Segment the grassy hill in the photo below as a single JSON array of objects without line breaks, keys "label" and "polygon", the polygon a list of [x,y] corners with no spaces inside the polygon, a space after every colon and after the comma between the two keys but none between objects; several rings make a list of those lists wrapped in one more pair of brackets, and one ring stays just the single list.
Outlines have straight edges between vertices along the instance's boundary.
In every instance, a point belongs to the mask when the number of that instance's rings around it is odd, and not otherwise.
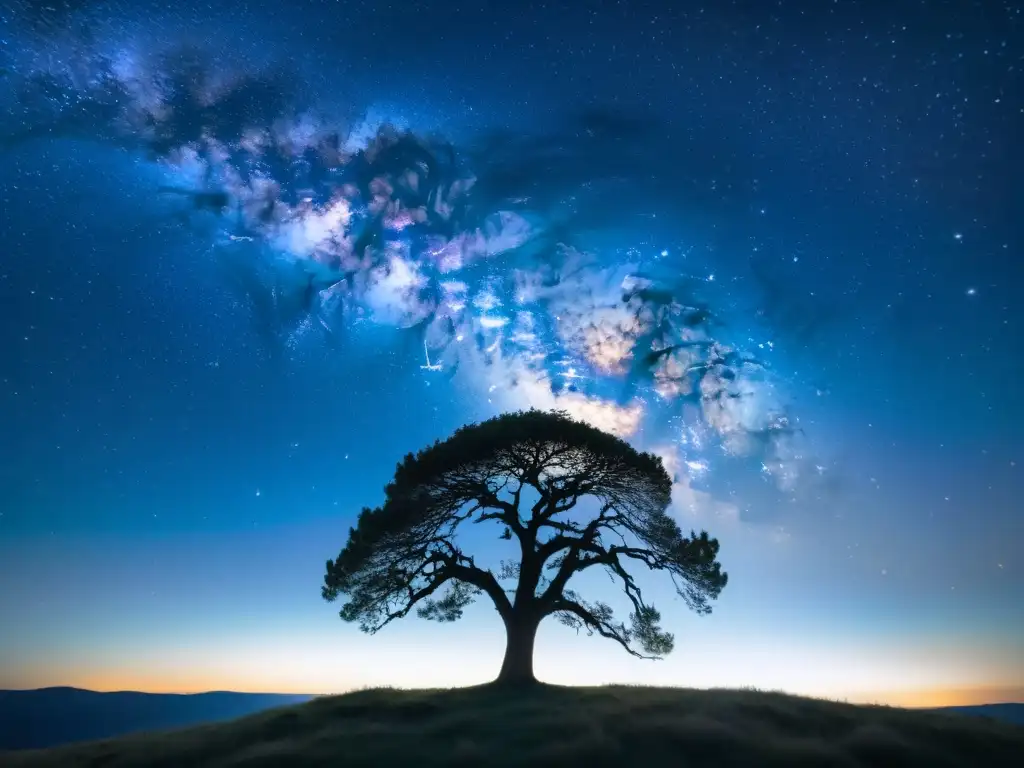
[{"label": "grassy hill", "polygon": [[776,766],[781,768],[887,766],[940,768],[1022,766],[1024,728],[983,718],[934,712],[851,705],[762,692],[629,687],[570,688],[547,686],[515,691],[486,687],[427,691],[369,690],[273,709],[230,722],[37,751],[0,754],[0,764],[12,768],[166,766],[246,767],[257,766],[530,766],[614,766],[637,765],[741,767]]}]

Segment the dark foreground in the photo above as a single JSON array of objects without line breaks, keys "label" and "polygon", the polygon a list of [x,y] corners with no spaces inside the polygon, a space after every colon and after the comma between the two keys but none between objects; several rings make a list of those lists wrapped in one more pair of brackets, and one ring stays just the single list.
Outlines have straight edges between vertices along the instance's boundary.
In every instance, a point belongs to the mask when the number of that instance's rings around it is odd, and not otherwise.
[{"label": "dark foreground", "polygon": [[627,766],[656,762],[662,766],[777,766],[790,768],[880,766],[973,767],[1024,765],[1024,728],[983,718],[943,713],[850,705],[763,692],[629,687],[569,688],[542,686],[516,692],[487,686],[443,691],[370,690],[274,709],[229,722],[45,750],[1,754],[0,765],[121,768],[127,766],[235,766],[529,766]]}]

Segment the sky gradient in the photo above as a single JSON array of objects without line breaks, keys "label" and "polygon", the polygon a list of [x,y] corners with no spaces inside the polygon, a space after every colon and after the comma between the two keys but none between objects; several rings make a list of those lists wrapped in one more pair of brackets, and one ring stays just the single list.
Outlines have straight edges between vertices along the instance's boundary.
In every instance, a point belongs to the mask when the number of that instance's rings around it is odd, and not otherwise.
[{"label": "sky gradient", "polygon": [[[1024,14],[1010,4],[901,2],[655,4],[433,4],[430,9],[327,3],[176,5],[62,1],[47,6],[17,2],[0,12],[0,608],[0,689],[71,685],[101,690],[338,692],[365,685],[440,686],[480,683],[496,675],[505,641],[495,610],[480,602],[455,626],[408,619],[365,637],[319,597],[325,561],[337,555],[360,508],[379,503],[398,459],[468,422],[521,406],[562,407],[663,456],[675,479],[673,509],[683,527],[707,528],[731,580],[708,617],[693,616],[656,577],[649,581],[677,650],[662,662],[633,660],[612,643],[545,622],[539,635],[535,670],[543,681],[772,688],[818,696],[919,706],[1024,701],[1024,404],[1015,393],[1024,374],[1024,220],[1018,183],[1024,168]],[[706,363],[709,352],[755,358],[735,379],[679,377],[678,370]],[[652,368],[636,365],[645,350],[692,342]],[[494,532],[472,539],[484,559],[503,556]],[[386,123],[408,132],[398,154],[376,131]],[[708,321],[679,320],[701,308]]]}]

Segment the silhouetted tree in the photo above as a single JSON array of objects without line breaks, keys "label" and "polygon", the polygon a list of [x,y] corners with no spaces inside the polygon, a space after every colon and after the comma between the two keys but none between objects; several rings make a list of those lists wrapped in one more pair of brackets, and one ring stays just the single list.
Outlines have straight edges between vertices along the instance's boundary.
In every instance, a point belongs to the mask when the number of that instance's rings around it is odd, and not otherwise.
[{"label": "silhouetted tree", "polygon": [[[667,511],[671,496],[671,480],[658,457],[637,451],[623,440],[563,414],[533,410],[503,415],[458,429],[450,438],[404,458],[387,487],[383,506],[363,509],[338,559],[327,561],[323,597],[329,601],[346,596],[340,616],[371,634],[418,606],[418,616],[441,621],[456,621],[476,595],[486,594],[494,603],[507,631],[507,646],[498,682],[533,682],[533,650],[538,623],[551,614],[567,625],[617,641],[628,653],[641,658],[659,658],[673,649],[674,637],[660,628],[661,613],[647,602],[625,564],[635,563],[670,574],[680,597],[698,614],[705,614],[728,580],[716,559],[720,544],[703,532],[685,537]],[[455,536],[459,524],[493,521],[503,527],[501,538],[519,540],[520,558],[495,570],[482,568],[458,546]],[[573,576],[592,567],[603,567],[622,588],[633,607],[627,624],[616,621],[609,604],[586,601],[568,586]],[[593,506],[586,515],[578,506]]]}]

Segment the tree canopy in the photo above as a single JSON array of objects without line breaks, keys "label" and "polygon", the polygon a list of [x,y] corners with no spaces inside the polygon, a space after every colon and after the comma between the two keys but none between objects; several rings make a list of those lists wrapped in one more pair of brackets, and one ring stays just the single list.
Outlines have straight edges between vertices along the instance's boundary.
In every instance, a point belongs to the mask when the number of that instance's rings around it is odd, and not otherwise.
[{"label": "tree canopy", "polygon": [[[465,607],[481,594],[490,598],[506,626],[508,642],[499,681],[532,680],[533,643],[539,621],[552,615],[564,624],[609,638],[638,658],[659,658],[672,651],[675,637],[660,627],[661,613],[645,599],[628,566],[668,572],[679,596],[698,614],[711,613],[711,605],[728,581],[717,560],[719,544],[704,531],[685,536],[668,511],[673,483],[658,456],[638,451],[621,439],[562,413],[531,410],[505,414],[457,429],[450,437],[402,459],[386,489],[383,505],[363,509],[340,555],[327,563],[322,596],[329,601],[346,598],[339,616],[371,634],[416,608],[420,617],[442,621],[459,620]],[[500,538],[518,541],[520,558],[495,569],[483,567],[459,545],[456,535],[460,524],[490,522],[500,526]],[[621,588],[632,607],[627,623],[617,620],[607,602],[586,600],[569,586],[574,575],[595,567],[604,569]]]}]

